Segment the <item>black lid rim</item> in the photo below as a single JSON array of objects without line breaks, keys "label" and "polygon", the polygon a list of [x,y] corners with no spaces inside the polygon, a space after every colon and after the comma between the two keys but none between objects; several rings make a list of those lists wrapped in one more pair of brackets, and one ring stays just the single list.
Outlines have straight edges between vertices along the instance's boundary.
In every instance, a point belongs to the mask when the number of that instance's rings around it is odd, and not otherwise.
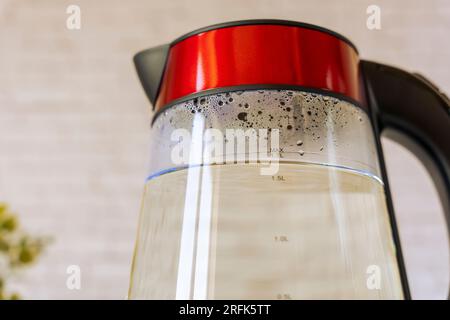
[{"label": "black lid rim", "polygon": [[249,20],[242,20],[220,23],[201,28],[195,30],[185,34],[177,38],[169,44],[172,46],[182,41],[195,35],[209,31],[225,28],[233,27],[237,26],[260,25],[279,25],[290,26],[314,30],[328,34],[341,40],[345,42],[355,50],[357,54],[359,54],[358,50],[355,44],[346,37],[338,33],[326,28],[311,24],[307,23],[292,21],[288,20],[272,19],[253,19]]}]

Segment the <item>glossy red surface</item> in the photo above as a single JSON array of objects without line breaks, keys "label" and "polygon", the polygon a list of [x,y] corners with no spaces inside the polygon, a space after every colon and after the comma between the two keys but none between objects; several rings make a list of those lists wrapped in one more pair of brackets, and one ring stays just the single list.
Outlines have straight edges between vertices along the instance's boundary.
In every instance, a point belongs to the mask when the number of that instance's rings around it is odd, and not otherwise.
[{"label": "glossy red surface", "polygon": [[358,68],[359,60],[357,52],[346,42],[330,34],[320,31],[296,26],[276,25],[242,25],[208,31],[191,36],[173,45],[170,49],[156,104],[156,110],[180,98],[209,89],[243,85],[281,85],[300,86],[326,90],[341,94],[362,103],[361,91],[358,76]]}]

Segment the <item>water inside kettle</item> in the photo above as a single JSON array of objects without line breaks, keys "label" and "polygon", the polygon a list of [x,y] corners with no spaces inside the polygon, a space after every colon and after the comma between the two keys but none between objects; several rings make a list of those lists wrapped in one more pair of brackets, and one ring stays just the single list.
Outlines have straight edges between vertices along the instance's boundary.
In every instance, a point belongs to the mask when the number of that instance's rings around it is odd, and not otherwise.
[{"label": "water inside kettle", "polygon": [[260,175],[260,164],[206,165],[181,169],[155,176],[148,181],[144,192],[129,294],[130,298],[167,299],[401,299],[403,296],[382,182],[378,178],[364,172],[326,165],[302,163],[280,163],[279,172],[274,176]]}]

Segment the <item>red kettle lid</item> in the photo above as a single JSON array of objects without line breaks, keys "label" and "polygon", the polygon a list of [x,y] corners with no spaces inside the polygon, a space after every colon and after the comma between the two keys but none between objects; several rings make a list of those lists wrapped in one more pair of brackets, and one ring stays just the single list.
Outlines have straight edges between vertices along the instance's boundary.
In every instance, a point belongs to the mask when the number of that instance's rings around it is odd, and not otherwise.
[{"label": "red kettle lid", "polygon": [[156,111],[177,103],[200,95],[237,90],[256,89],[292,89],[324,92],[350,101],[359,105],[363,104],[362,90],[359,81],[359,60],[358,53],[354,45],[344,37],[332,31],[309,24],[280,20],[248,20],[221,24],[200,29],[180,37],[169,45],[143,51],[135,55],[135,62],[140,79]]}]

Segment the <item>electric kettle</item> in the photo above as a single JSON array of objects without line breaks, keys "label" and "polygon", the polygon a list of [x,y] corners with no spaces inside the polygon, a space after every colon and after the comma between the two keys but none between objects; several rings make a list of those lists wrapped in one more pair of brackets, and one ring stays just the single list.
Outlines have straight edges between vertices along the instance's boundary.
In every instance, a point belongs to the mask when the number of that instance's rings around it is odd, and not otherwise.
[{"label": "electric kettle", "polygon": [[409,299],[410,295],[380,142],[380,134],[384,133],[406,146],[422,160],[434,178],[449,222],[450,176],[450,110],[448,98],[425,78],[385,65],[359,59],[357,48],[346,38],[332,31],[309,24],[279,20],[249,20],[213,25],[187,34],[168,44],[140,52],[134,58],[138,76],[154,110],[151,126],[151,160],[143,197],[128,297],[134,299]]}]

